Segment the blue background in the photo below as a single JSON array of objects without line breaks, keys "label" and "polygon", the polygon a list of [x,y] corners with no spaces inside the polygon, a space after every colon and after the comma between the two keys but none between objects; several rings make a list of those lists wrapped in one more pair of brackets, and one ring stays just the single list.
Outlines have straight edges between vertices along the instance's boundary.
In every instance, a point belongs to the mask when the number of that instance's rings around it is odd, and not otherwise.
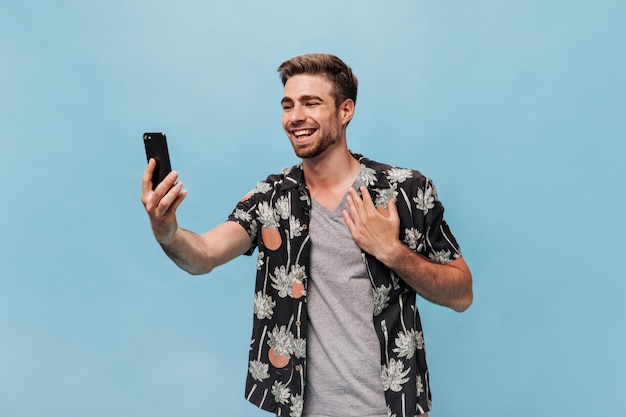
[{"label": "blue background", "polygon": [[[626,47],[626,3],[617,0],[433,1],[219,1],[183,0],[33,1],[2,0],[0,12],[0,415],[13,417],[196,416],[266,416],[243,399],[252,314],[254,257],[241,257],[203,277],[190,277],[170,263],[153,239],[140,199],[140,179],[146,163],[141,137],[144,131],[167,131],[172,161],[190,194],[178,212],[182,226],[202,232],[224,220],[237,200],[268,174],[297,161],[279,124],[281,87],[275,67],[291,56],[314,51],[334,52],[352,66],[360,80],[359,101],[347,135],[351,149],[378,160],[420,170],[434,179],[475,280],[475,304],[462,315],[420,300],[431,371],[435,417],[464,416],[496,417],[618,415],[626,406],[626,357],[624,246]],[[230,178],[226,186],[216,178]]]}]

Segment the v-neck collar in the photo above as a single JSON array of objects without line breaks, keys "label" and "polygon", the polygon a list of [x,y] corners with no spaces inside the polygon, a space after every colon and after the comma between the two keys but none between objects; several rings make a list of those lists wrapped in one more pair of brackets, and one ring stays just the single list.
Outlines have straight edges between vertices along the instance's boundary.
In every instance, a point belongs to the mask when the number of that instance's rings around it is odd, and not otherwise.
[{"label": "v-neck collar", "polygon": [[[331,210],[326,207],[312,196],[311,197],[312,204],[314,209],[320,210],[324,212],[328,216],[332,217],[343,216],[343,210],[347,208],[347,198],[348,192],[346,191],[338,204],[335,209]],[[351,187],[357,190],[360,185],[360,175],[357,175],[352,184]]]}]

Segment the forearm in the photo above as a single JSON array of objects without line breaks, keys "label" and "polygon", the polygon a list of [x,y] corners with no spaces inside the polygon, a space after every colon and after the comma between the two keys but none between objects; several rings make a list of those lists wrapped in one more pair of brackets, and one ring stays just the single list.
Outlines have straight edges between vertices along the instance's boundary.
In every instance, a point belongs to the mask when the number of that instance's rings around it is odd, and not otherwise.
[{"label": "forearm", "polygon": [[210,254],[201,236],[191,231],[179,227],[170,238],[165,241],[157,241],[169,258],[179,267],[192,275],[196,275],[208,273],[216,266],[215,261],[211,259]]},{"label": "forearm", "polygon": [[246,252],[251,246],[252,242],[246,230],[238,224],[234,222],[227,221],[217,226],[211,230],[201,235],[185,229],[177,227],[175,232],[167,239],[157,239],[165,252],[178,266],[191,274],[197,275],[211,272],[215,268]]},{"label": "forearm", "polygon": [[447,264],[441,264],[435,263],[410,250],[407,246],[398,241],[396,245],[391,246],[387,252],[378,255],[378,259],[391,269],[419,294],[426,299],[440,305],[446,306],[458,312],[466,310],[471,304],[473,300],[472,281],[471,273],[464,260],[460,258]]}]

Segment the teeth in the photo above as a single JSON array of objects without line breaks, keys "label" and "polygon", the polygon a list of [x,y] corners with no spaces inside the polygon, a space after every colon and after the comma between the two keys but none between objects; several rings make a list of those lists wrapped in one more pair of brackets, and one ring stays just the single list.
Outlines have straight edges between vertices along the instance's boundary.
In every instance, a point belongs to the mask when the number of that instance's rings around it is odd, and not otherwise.
[{"label": "teeth", "polygon": [[313,130],[312,129],[309,129],[305,130],[298,130],[293,132],[294,135],[298,137],[307,135],[311,135],[313,132]]}]

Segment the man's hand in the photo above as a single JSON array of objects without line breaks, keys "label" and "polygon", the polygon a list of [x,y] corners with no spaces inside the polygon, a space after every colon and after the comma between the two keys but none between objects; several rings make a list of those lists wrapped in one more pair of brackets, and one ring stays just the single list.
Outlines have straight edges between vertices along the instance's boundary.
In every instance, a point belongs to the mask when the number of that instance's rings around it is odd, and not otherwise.
[{"label": "man's hand", "polygon": [[182,188],[183,184],[176,181],[178,177],[177,172],[170,172],[158,186],[152,191],[152,176],[157,163],[154,159],[150,159],[142,178],[142,193],[141,200],[149,216],[153,232],[156,239],[159,243],[165,243],[172,237],[178,228],[176,216],[176,211],[179,206],[187,195],[187,191]]},{"label": "man's hand", "polygon": [[399,228],[400,222],[396,205],[395,198],[389,201],[386,209],[382,207],[376,208],[374,204],[367,188],[362,186],[360,188],[362,199],[353,188],[349,188],[349,193],[347,199],[349,210],[343,210],[344,219],[354,240],[361,249],[385,263],[385,259],[391,250],[397,249],[397,245],[402,243],[399,240]]},{"label": "man's hand", "polygon": [[471,273],[462,257],[456,259],[446,264],[438,264],[430,261],[411,250],[399,240],[399,228],[400,222],[395,199],[390,200],[386,209],[380,207],[376,208],[366,187],[360,187],[362,199],[354,189],[350,189],[347,200],[349,210],[344,211],[344,218],[354,240],[361,249],[373,256],[393,271],[423,297],[435,303],[449,307],[458,312],[466,310],[472,303],[473,298]]}]

